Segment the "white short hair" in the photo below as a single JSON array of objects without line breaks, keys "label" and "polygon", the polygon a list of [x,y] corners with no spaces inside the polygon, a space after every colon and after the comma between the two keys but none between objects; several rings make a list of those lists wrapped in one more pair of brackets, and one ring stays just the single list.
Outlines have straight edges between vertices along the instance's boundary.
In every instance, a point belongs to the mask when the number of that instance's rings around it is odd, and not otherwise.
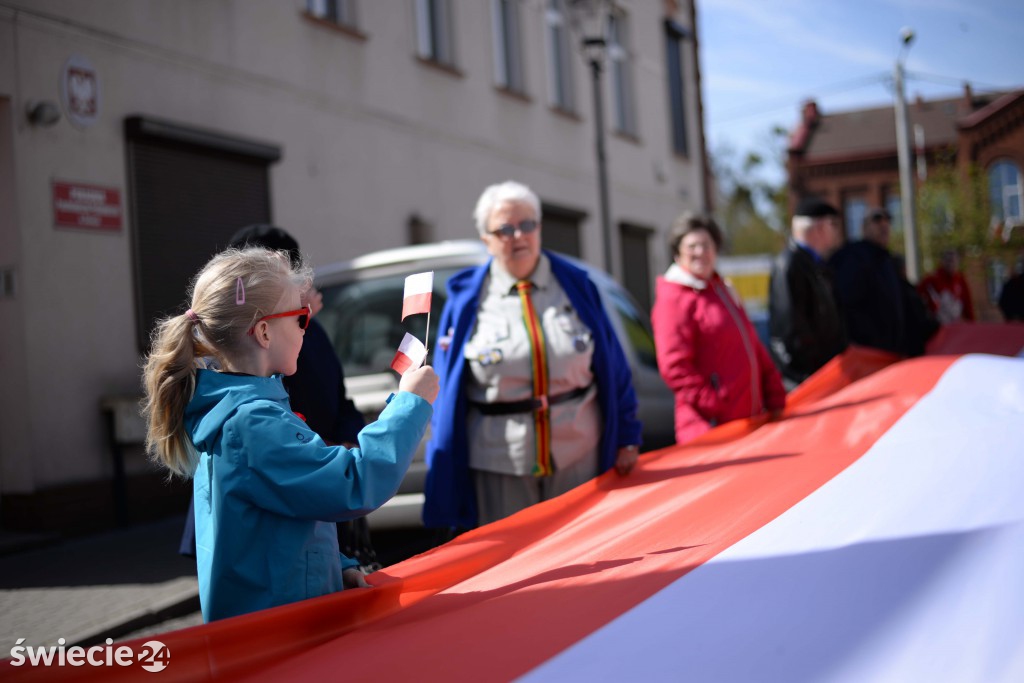
[{"label": "white short hair", "polygon": [[516,181],[509,180],[502,183],[491,185],[484,190],[476,204],[473,215],[478,232],[482,235],[486,233],[488,220],[492,211],[501,204],[507,202],[524,204],[532,208],[535,214],[537,221],[541,221],[541,208],[539,198],[529,187]]},{"label": "white short hair", "polygon": [[798,234],[798,233],[803,234],[812,227],[816,219],[811,217],[798,215],[792,218],[791,229],[794,236]]}]

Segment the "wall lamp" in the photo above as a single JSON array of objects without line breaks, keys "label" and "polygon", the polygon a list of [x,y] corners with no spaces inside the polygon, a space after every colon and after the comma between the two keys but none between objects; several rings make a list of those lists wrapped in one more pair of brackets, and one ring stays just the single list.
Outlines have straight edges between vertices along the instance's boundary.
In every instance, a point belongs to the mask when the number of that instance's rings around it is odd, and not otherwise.
[{"label": "wall lamp", "polygon": [[59,108],[55,103],[44,100],[40,101],[34,100],[30,100],[26,105],[26,115],[30,124],[42,127],[49,127],[54,125],[61,119],[61,113]]}]

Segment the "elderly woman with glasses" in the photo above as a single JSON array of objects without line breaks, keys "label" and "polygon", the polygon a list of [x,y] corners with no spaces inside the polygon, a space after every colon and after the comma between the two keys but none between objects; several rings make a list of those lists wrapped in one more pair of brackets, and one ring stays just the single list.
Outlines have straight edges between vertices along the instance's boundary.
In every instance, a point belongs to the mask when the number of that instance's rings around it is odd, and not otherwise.
[{"label": "elderly woman with glasses", "polygon": [[692,214],[685,214],[676,221],[670,234],[669,244],[673,263],[664,275],[658,278],[652,320],[659,370],[675,397],[675,427],[677,444],[687,443],[720,423],[767,412],[781,411],[785,403],[785,393],[779,373],[734,294],[716,271],[717,253],[722,241],[721,231],[712,219]]},{"label": "elderly woman with glasses", "polygon": [[464,270],[449,278],[434,362],[441,384],[440,401],[427,450],[428,467],[423,521],[430,527],[463,529],[498,520],[535,503],[560,495],[614,466],[620,475],[626,475],[636,463],[641,431],[630,369],[595,287],[584,271],[560,256],[541,249],[541,211],[538,196],[525,185],[511,181],[486,187],[473,212],[477,229],[492,258],[484,265]]}]

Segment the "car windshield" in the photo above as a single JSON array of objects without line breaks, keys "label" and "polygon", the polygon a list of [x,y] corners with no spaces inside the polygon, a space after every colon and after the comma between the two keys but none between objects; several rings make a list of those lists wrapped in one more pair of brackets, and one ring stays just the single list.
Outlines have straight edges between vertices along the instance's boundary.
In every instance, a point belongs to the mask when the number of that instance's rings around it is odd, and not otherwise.
[{"label": "car windshield", "polygon": [[[386,372],[405,333],[410,333],[422,341],[427,328],[427,315],[415,315],[401,321],[401,315],[405,278],[409,273],[394,275],[364,278],[322,287],[324,308],[317,315],[317,319],[325,329],[345,370],[346,377]],[[437,327],[446,298],[445,287],[448,278],[460,269],[435,270],[434,287],[430,317],[428,349],[433,349],[437,336]]]}]

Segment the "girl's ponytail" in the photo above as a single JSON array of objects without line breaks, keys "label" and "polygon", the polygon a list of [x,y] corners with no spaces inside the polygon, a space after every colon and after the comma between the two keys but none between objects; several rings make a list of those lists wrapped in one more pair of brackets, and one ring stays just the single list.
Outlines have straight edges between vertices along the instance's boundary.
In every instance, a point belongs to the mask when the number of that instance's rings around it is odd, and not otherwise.
[{"label": "girl's ponytail", "polygon": [[185,477],[191,477],[196,464],[195,450],[184,428],[184,413],[195,387],[195,359],[205,351],[197,342],[192,330],[198,320],[190,308],[188,313],[167,318],[159,322],[152,337],[152,346],[143,371],[143,383],[145,391],[144,412],[148,422],[146,445],[149,454],[173,473]]}]

